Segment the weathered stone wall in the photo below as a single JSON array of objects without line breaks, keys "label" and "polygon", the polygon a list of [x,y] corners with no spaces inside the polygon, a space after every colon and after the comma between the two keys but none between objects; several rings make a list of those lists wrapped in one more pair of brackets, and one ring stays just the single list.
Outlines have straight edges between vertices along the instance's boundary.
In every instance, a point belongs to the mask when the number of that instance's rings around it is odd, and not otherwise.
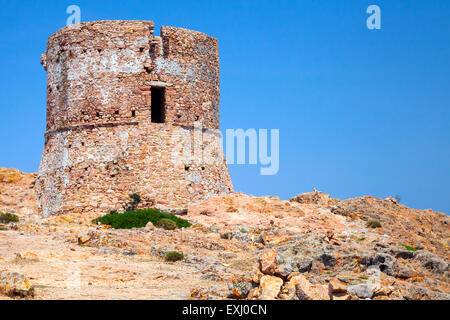
[{"label": "weathered stone wall", "polygon": [[[139,193],[147,206],[152,205],[167,209],[184,209],[191,203],[216,195],[232,191],[232,185],[223,155],[219,125],[219,61],[217,40],[201,33],[178,28],[162,27],[160,38],[153,35],[153,22],[135,21],[99,21],[64,27],[49,38],[46,52],[42,57],[42,63],[47,71],[47,127],[45,147],[36,184],[37,196],[44,215],[69,212],[102,212],[119,208],[128,200],[129,193]],[[151,87],[165,88],[165,123],[152,123]],[[203,161],[187,162],[181,160],[194,140],[203,152]],[[193,129],[197,123],[202,123],[202,129]]]}]

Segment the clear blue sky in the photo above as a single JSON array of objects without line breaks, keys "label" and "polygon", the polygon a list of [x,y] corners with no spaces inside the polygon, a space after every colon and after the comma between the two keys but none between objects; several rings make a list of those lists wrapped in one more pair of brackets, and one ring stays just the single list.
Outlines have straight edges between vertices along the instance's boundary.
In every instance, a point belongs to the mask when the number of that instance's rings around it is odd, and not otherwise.
[{"label": "clear blue sky", "polygon": [[[2,1],[0,8],[0,30],[2,35],[0,46],[1,75],[0,80],[0,166],[18,168],[27,172],[37,171],[44,141],[46,98],[46,74],[40,63],[40,54],[45,51],[47,37],[65,25],[67,5],[75,4],[81,7],[82,21],[120,19],[153,20],[158,30],[161,25],[183,27],[204,32],[219,39],[221,59],[221,128],[280,128],[280,172],[273,176],[260,176],[258,166],[231,165],[230,169],[235,189],[252,195],[277,195],[284,199],[316,188],[340,198],[370,195],[381,197],[400,195],[404,204],[419,209],[429,208],[450,213],[450,1],[425,0],[385,1],[379,0],[229,1],[171,1],[167,0],[123,1],[60,1]],[[382,30],[371,31],[366,28],[366,8],[373,3],[381,7],[382,13]]]}]

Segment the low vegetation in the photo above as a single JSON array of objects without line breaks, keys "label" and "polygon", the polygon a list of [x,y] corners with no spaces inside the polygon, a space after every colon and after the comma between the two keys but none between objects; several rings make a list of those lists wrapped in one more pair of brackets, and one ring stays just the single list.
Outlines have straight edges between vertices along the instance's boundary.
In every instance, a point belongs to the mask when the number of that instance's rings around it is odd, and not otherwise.
[{"label": "low vegetation", "polygon": [[406,250],[414,252],[418,251],[417,250],[416,248],[403,244],[400,246],[403,246]]},{"label": "low vegetation", "polygon": [[163,218],[156,223],[156,227],[165,229],[166,230],[173,230],[177,228],[177,224],[173,220],[165,218]]},{"label": "low vegetation", "polygon": [[5,224],[13,222],[19,222],[19,217],[17,215],[9,213],[0,213],[0,223],[5,223]]},{"label": "low vegetation", "polygon": [[[161,220],[170,220],[175,226],[175,228],[186,228],[191,226],[191,223],[188,221],[177,217],[171,214],[162,212],[156,209],[143,209],[141,210],[130,211],[122,213],[112,212],[106,215],[93,220],[94,223],[100,223],[104,225],[109,225],[115,229],[120,229],[143,228],[150,222],[157,227]],[[164,225],[168,225],[167,221]]]},{"label": "low vegetation", "polygon": [[184,259],[184,254],[180,252],[176,251],[170,251],[166,253],[165,260],[169,262],[173,262],[180,261]]},{"label": "low vegetation", "polygon": [[369,220],[367,223],[367,227],[372,228],[381,228],[381,224],[380,221],[376,220]]},{"label": "low vegetation", "polygon": [[150,222],[155,226],[159,228],[163,228],[167,230],[173,230],[177,228],[186,228],[191,226],[191,223],[172,214],[162,212],[156,209],[141,209],[137,210],[137,206],[143,201],[138,193],[129,194],[131,200],[125,205],[123,206],[124,212],[120,213],[116,210],[112,210],[107,214],[92,221],[95,223],[100,223],[104,225],[108,225],[115,229],[122,229],[143,228]]}]

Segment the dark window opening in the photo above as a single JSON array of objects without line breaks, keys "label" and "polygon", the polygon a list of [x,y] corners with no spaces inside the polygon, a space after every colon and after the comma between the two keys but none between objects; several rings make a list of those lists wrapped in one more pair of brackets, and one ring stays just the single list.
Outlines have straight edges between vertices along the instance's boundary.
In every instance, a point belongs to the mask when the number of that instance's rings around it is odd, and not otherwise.
[{"label": "dark window opening", "polygon": [[135,117],[136,116],[136,112],[134,109],[132,112],[132,117]]},{"label": "dark window opening", "polygon": [[115,115],[118,115],[119,113],[119,111],[117,109],[115,112]]},{"label": "dark window opening", "polygon": [[185,166],[185,171],[189,171],[190,167],[189,166]]},{"label": "dark window opening", "polygon": [[100,117],[100,113],[98,112],[96,112],[96,117]]},{"label": "dark window opening", "polygon": [[139,47],[141,48],[139,49],[142,54],[144,52],[144,48],[143,47]]},{"label": "dark window opening", "polygon": [[152,87],[151,90],[151,119],[153,123],[164,123],[165,121],[165,88],[156,87]]}]

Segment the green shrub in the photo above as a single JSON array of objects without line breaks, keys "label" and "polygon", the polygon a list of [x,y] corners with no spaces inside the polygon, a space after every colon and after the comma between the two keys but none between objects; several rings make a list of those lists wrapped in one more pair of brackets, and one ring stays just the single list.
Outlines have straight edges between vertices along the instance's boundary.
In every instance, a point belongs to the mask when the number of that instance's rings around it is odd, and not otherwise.
[{"label": "green shrub", "polygon": [[94,224],[100,222],[101,224],[108,225],[115,229],[120,229],[143,228],[151,221],[153,225],[157,226],[158,221],[164,219],[168,219],[175,222],[177,228],[186,228],[191,226],[191,223],[188,221],[177,217],[171,214],[162,212],[156,209],[142,209],[144,210],[139,210],[122,213],[108,214],[93,220]]},{"label": "green shrub", "polygon": [[367,223],[367,227],[374,228],[381,228],[381,223],[377,220],[369,220]]},{"label": "green shrub", "polygon": [[176,223],[172,220],[164,218],[164,219],[159,220],[156,224],[156,227],[165,229],[166,230],[173,230],[177,228],[177,227]]},{"label": "green shrub", "polygon": [[409,251],[416,252],[417,250],[416,248],[406,245],[402,244],[401,246],[405,247],[405,249]]},{"label": "green shrub", "polygon": [[184,254],[180,252],[174,251],[170,251],[166,253],[165,260],[170,262],[174,262],[183,260],[184,258]]},{"label": "green shrub", "polygon": [[6,223],[15,222],[19,222],[19,219],[17,215],[9,213],[0,213],[0,223]]}]

